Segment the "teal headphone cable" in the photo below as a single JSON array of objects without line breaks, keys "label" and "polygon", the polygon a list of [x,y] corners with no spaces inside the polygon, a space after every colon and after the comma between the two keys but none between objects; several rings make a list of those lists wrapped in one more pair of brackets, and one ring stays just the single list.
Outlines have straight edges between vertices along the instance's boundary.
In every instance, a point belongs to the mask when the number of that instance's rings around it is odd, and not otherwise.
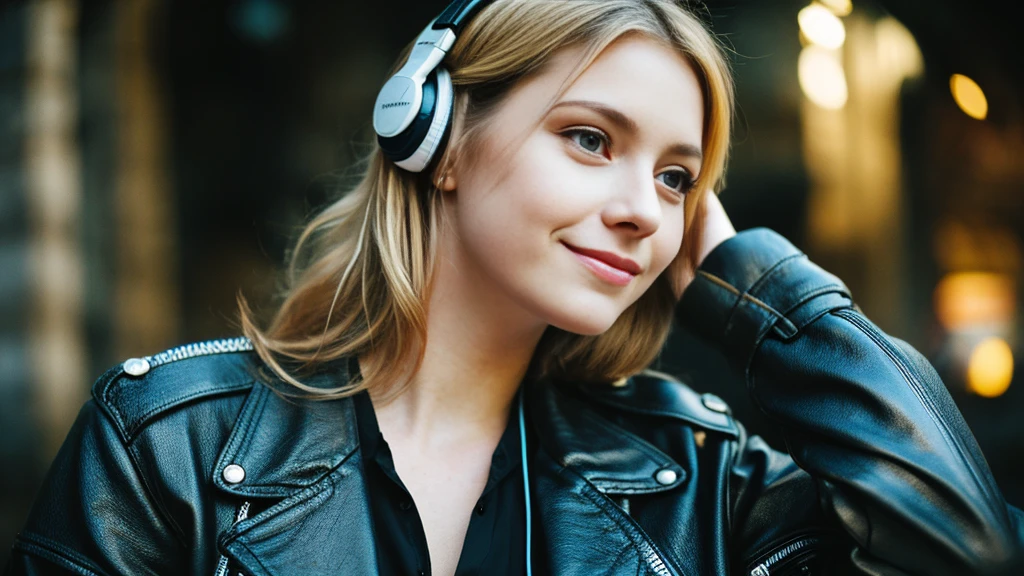
[{"label": "teal headphone cable", "polygon": [[526,572],[527,576],[532,576],[531,556],[532,540],[531,507],[530,496],[530,489],[527,459],[526,436],[524,416],[524,403],[525,387],[520,390],[519,399],[519,424],[521,443],[522,464],[524,485],[526,521]]}]

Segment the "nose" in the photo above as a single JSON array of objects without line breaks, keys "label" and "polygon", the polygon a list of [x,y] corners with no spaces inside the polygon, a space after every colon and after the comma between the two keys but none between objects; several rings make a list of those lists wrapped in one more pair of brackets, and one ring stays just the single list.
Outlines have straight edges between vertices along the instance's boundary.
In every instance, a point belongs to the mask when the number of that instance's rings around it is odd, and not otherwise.
[{"label": "nose", "polygon": [[651,170],[635,170],[619,181],[602,213],[602,219],[607,227],[627,231],[632,235],[640,238],[652,235],[661,225],[663,215],[661,203]]}]

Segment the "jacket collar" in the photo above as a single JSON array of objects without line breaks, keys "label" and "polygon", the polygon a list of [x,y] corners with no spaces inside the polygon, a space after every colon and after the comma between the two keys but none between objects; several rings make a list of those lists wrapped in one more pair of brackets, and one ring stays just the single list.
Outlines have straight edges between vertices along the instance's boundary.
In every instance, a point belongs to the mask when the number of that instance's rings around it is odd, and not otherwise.
[{"label": "jacket collar", "polygon": [[[284,399],[265,385],[257,384],[247,399],[211,474],[217,488],[244,500],[269,498],[280,501],[267,512],[237,523],[221,537],[220,548],[255,574],[285,573],[296,570],[296,561],[330,556],[338,565],[312,567],[307,573],[377,573],[373,551],[372,525],[362,467],[352,398],[327,401]],[[544,460],[531,469],[531,490],[538,490],[538,508],[561,511],[557,514],[543,514],[544,534],[555,540],[559,534],[579,534],[580,514],[596,516],[585,522],[601,519],[614,530],[596,530],[610,540],[603,547],[589,546],[598,562],[614,550],[647,563],[654,573],[669,574],[654,546],[633,521],[607,497],[646,494],[673,489],[686,481],[688,471],[662,451],[600,415],[589,404],[587,398],[563,384],[544,380],[528,383],[526,399],[529,418],[543,449],[537,459]],[[318,375],[310,384],[336,386],[349,380],[343,367]],[[229,482],[222,473],[231,463],[242,467],[246,473],[241,482]],[[328,556],[317,552],[326,546],[336,551]],[[307,526],[320,526],[317,532],[301,531]],[[568,563],[554,573],[572,571]]]},{"label": "jacket collar", "polygon": [[[223,491],[244,498],[277,498],[288,497],[325,477],[353,455],[359,445],[353,403],[349,398],[326,401],[316,401],[281,397],[266,385],[257,383],[245,404],[212,472],[214,484]],[[547,380],[528,382],[527,397],[531,424],[544,449],[555,462],[577,472],[602,492],[620,494],[652,493],[671,489],[684,482],[687,472],[681,465],[656,447],[600,415],[591,405],[591,400],[608,405],[607,397],[622,393],[623,387],[595,385],[592,389]],[[336,369],[314,376],[310,385],[341,386],[350,379],[346,369]],[[246,475],[241,482],[231,483],[224,478],[223,469],[233,464],[242,467]],[[665,482],[666,475],[658,473],[665,470],[674,472],[674,482]]]},{"label": "jacket collar", "polygon": [[[587,388],[551,381],[533,383],[528,391],[533,425],[544,449],[555,462],[578,473],[600,491],[607,494],[647,494],[672,489],[684,482],[687,474],[680,464],[651,444],[604,417],[594,410]],[[607,386],[594,384],[595,389]]]}]

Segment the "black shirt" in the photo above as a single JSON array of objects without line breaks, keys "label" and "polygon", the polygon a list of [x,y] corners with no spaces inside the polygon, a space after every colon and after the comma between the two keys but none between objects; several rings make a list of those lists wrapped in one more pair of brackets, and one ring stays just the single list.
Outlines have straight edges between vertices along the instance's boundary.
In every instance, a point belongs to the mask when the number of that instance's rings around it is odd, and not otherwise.
[{"label": "black shirt", "polygon": [[[488,479],[471,517],[456,570],[456,576],[494,575],[525,575],[525,513],[517,394],[512,404],[507,426],[493,454]],[[396,471],[389,446],[381,434],[371,401],[366,390],[353,396],[373,525],[379,570],[382,575],[404,575],[415,576],[431,574],[427,541],[416,506]],[[528,436],[528,457],[535,443]],[[537,523],[534,513],[534,531]]]}]

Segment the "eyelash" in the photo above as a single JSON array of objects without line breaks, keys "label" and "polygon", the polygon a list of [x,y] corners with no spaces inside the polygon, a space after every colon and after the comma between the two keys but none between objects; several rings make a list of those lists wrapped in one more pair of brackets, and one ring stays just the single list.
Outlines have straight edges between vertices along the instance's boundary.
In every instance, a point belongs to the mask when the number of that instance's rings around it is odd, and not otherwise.
[{"label": "eyelash", "polygon": [[[597,153],[584,148],[575,141],[572,137],[580,134],[596,136],[600,138],[606,149],[610,147],[610,139],[607,134],[602,131],[591,128],[574,127],[562,131],[560,134],[570,140],[579,149],[583,152],[592,155]],[[693,189],[696,180],[690,175],[689,170],[672,170],[658,174],[679,173],[683,180],[681,189],[669,188],[680,195],[685,195]],[[669,185],[665,184],[666,188]]]}]

